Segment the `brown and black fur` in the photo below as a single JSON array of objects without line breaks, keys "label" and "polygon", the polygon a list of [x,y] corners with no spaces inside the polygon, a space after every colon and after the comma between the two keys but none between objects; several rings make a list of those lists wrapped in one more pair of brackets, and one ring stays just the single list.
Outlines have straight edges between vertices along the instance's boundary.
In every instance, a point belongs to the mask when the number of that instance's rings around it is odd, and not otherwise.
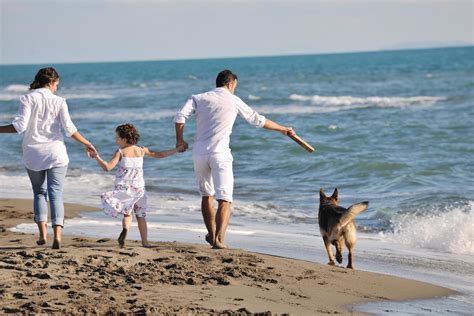
[{"label": "brown and black fur", "polygon": [[344,242],[349,251],[347,268],[353,269],[353,251],[356,241],[356,226],[354,220],[355,216],[361,212],[365,211],[368,207],[368,202],[357,203],[348,208],[340,207],[338,203],[338,191],[336,187],[331,197],[326,196],[321,187],[320,192],[320,203],[318,217],[320,230],[329,259],[329,265],[335,265],[334,256],[331,248],[331,244],[336,247],[336,259],[338,263],[342,263],[343,259],[342,254],[343,242]]}]

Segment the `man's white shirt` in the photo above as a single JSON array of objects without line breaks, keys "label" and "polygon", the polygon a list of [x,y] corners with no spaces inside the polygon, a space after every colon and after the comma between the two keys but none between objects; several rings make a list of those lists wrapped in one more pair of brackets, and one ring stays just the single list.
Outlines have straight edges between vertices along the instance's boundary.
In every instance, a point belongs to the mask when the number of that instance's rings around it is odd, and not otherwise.
[{"label": "man's white shirt", "polygon": [[193,95],[176,114],[175,119],[175,123],[184,123],[193,114],[195,115],[196,125],[196,131],[193,149],[193,154],[202,155],[214,153],[230,152],[230,137],[235,120],[238,114],[251,125],[258,128],[262,128],[265,124],[266,120],[264,116],[259,114],[240,99],[225,88],[216,88],[207,92],[201,94]]}]

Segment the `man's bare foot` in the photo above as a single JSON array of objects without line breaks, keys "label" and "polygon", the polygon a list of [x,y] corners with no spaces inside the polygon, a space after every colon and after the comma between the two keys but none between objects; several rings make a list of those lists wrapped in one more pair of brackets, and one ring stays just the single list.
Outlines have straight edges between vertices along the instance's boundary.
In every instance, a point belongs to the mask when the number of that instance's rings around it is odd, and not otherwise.
[{"label": "man's bare foot", "polygon": [[205,239],[211,246],[214,246],[214,243],[209,234],[206,234]]},{"label": "man's bare foot", "polygon": [[120,234],[118,240],[118,242],[120,247],[123,248],[125,247],[125,242],[128,230],[124,228]]},{"label": "man's bare foot", "polygon": [[228,247],[225,244],[220,242],[216,240],[214,243],[213,248],[214,249],[225,249]]}]

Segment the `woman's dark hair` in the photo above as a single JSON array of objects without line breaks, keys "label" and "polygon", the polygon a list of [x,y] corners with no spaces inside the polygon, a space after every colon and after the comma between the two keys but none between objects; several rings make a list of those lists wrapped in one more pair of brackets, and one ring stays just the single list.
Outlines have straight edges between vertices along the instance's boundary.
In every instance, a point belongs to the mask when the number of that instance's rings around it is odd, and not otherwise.
[{"label": "woman's dark hair", "polygon": [[55,69],[52,67],[47,67],[49,68],[44,68],[40,69],[36,75],[34,80],[30,85],[30,89],[36,89],[45,87],[51,83],[55,82],[55,81],[59,80],[59,76]]},{"label": "woman's dark hair", "polygon": [[129,123],[119,125],[116,129],[117,134],[118,132],[119,137],[126,140],[128,144],[133,145],[137,144],[139,140],[140,136],[139,132],[138,131],[133,124]]},{"label": "woman's dark hair", "polygon": [[227,85],[229,83],[235,81],[233,80],[238,80],[237,75],[236,75],[231,71],[226,69],[226,70],[221,71],[216,78],[216,87],[223,87]]}]

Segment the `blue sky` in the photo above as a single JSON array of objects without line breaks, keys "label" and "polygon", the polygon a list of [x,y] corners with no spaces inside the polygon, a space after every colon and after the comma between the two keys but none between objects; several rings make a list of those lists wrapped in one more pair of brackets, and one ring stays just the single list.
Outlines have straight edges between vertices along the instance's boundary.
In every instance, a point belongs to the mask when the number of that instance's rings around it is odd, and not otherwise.
[{"label": "blue sky", "polygon": [[24,64],[74,62],[150,60],[282,55],[364,51],[464,44],[473,46],[473,0],[453,0],[437,1],[421,0],[374,0],[370,1],[354,0],[311,1],[293,0],[272,1],[268,0],[230,0],[222,1],[200,0],[76,0],[1,0],[1,64]]}]

